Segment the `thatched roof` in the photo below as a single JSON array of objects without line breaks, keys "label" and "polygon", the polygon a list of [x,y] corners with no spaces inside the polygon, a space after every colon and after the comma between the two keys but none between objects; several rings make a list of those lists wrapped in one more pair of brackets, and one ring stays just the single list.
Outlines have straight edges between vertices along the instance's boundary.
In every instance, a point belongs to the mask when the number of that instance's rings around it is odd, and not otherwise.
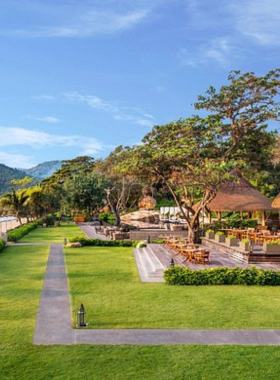
[{"label": "thatched roof", "polygon": [[271,205],[272,201],[268,198],[259,192],[251,183],[244,179],[239,171],[236,170],[230,173],[236,178],[232,181],[228,181],[221,186],[215,197],[206,207],[211,211],[251,211],[270,210],[272,209]]},{"label": "thatched roof", "polygon": [[276,198],[273,200],[272,204],[272,208],[280,209],[280,194],[278,194]]}]

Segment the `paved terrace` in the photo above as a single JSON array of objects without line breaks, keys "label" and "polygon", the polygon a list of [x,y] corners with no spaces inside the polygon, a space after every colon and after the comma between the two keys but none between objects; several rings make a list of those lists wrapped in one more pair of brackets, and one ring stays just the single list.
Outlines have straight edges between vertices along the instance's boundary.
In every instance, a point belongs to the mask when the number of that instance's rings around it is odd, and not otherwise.
[{"label": "paved terrace", "polygon": [[[196,264],[192,262],[184,262],[184,257],[177,254],[176,250],[173,250],[166,246],[158,244],[148,244],[147,247],[134,250],[134,255],[138,271],[142,282],[164,282],[163,275],[163,271],[169,267],[172,257],[176,265],[179,265],[190,268],[194,270],[198,270],[208,268],[221,267],[233,268],[237,266],[241,268],[250,267],[254,265],[258,268],[280,270],[280,263],[270,263],[250,264],[234,259],[227,253],[223,253],[214,249],[211,249],[210,258],[210,264],[202,265],[204,264]],[[201,245],[199,246],[208,250],[210,249]]]}]

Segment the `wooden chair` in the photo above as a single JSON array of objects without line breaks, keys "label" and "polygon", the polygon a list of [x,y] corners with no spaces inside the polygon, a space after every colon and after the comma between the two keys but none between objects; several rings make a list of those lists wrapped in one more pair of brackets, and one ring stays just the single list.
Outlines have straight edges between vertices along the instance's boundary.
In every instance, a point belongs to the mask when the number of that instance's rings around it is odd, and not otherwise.
[{"label": "wooden chair", "polygon": [[210,264],[210,251],[208,251],[202,250],[202,251],[194,253],[194,262],[197,264]]}]

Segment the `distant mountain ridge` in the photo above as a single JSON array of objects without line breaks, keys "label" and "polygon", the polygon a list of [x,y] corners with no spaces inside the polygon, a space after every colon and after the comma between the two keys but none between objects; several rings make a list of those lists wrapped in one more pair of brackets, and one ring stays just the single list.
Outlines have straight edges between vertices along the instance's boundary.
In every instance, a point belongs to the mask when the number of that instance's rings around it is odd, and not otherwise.
[{"label": "distant mountain ridge", "polygon": [[29,169],[22,169],[12,168],[7,166],[3,164],[0,164],[0,196],[7,192],[11,190],[12,185],[10,180],[16,179],[20,179],[27,176],[35,178],[34,179],[31,184],[37,183],[46,178],[50,176],[57,170],[61,168],[62,162],[57,160],[53,161],[45,162]]},{"label": "distant mountain ridge", "polygon": [[26,173],[19,169],[11,168],[3,164],[0,164],[0,195],[2,195],[7,192],[10,191],[11,187],[11,180],[14,179],[20,179],[25,177]]},{"label": "distant mountain ridge", "polygon": [[39,164],[36,166],[29,169],[20,169],[25,172],[28,176],[37,178],[41,180],[46,178],[50,176],[56,171],[60,169],[62,164],[62,161],[56,160],[52,160],[54,161],[50,161]]}]

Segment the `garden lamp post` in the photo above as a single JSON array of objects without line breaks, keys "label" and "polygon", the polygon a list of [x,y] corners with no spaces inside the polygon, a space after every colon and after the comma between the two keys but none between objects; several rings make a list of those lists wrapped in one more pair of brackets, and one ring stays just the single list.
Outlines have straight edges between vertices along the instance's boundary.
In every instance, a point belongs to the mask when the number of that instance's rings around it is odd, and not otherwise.
[{"label": "garden lamp post", "polygon": [[81,304],[79,310],[78,308],[77,317],[77,327],[86,327],[87,325],[85,321],[85,313],[86,315],[85,310],[83,304]]},{"label": "garden lamp post", "polygon": [[253,252],[253,241],[251,240],[250,239],[249,244],[250,254],[254,253]]},{"label": "garden lamp post", "polygon": [[174,260],[175,259],[171,258],[170,265],[171,268],[173,268],[175,264]]}]

